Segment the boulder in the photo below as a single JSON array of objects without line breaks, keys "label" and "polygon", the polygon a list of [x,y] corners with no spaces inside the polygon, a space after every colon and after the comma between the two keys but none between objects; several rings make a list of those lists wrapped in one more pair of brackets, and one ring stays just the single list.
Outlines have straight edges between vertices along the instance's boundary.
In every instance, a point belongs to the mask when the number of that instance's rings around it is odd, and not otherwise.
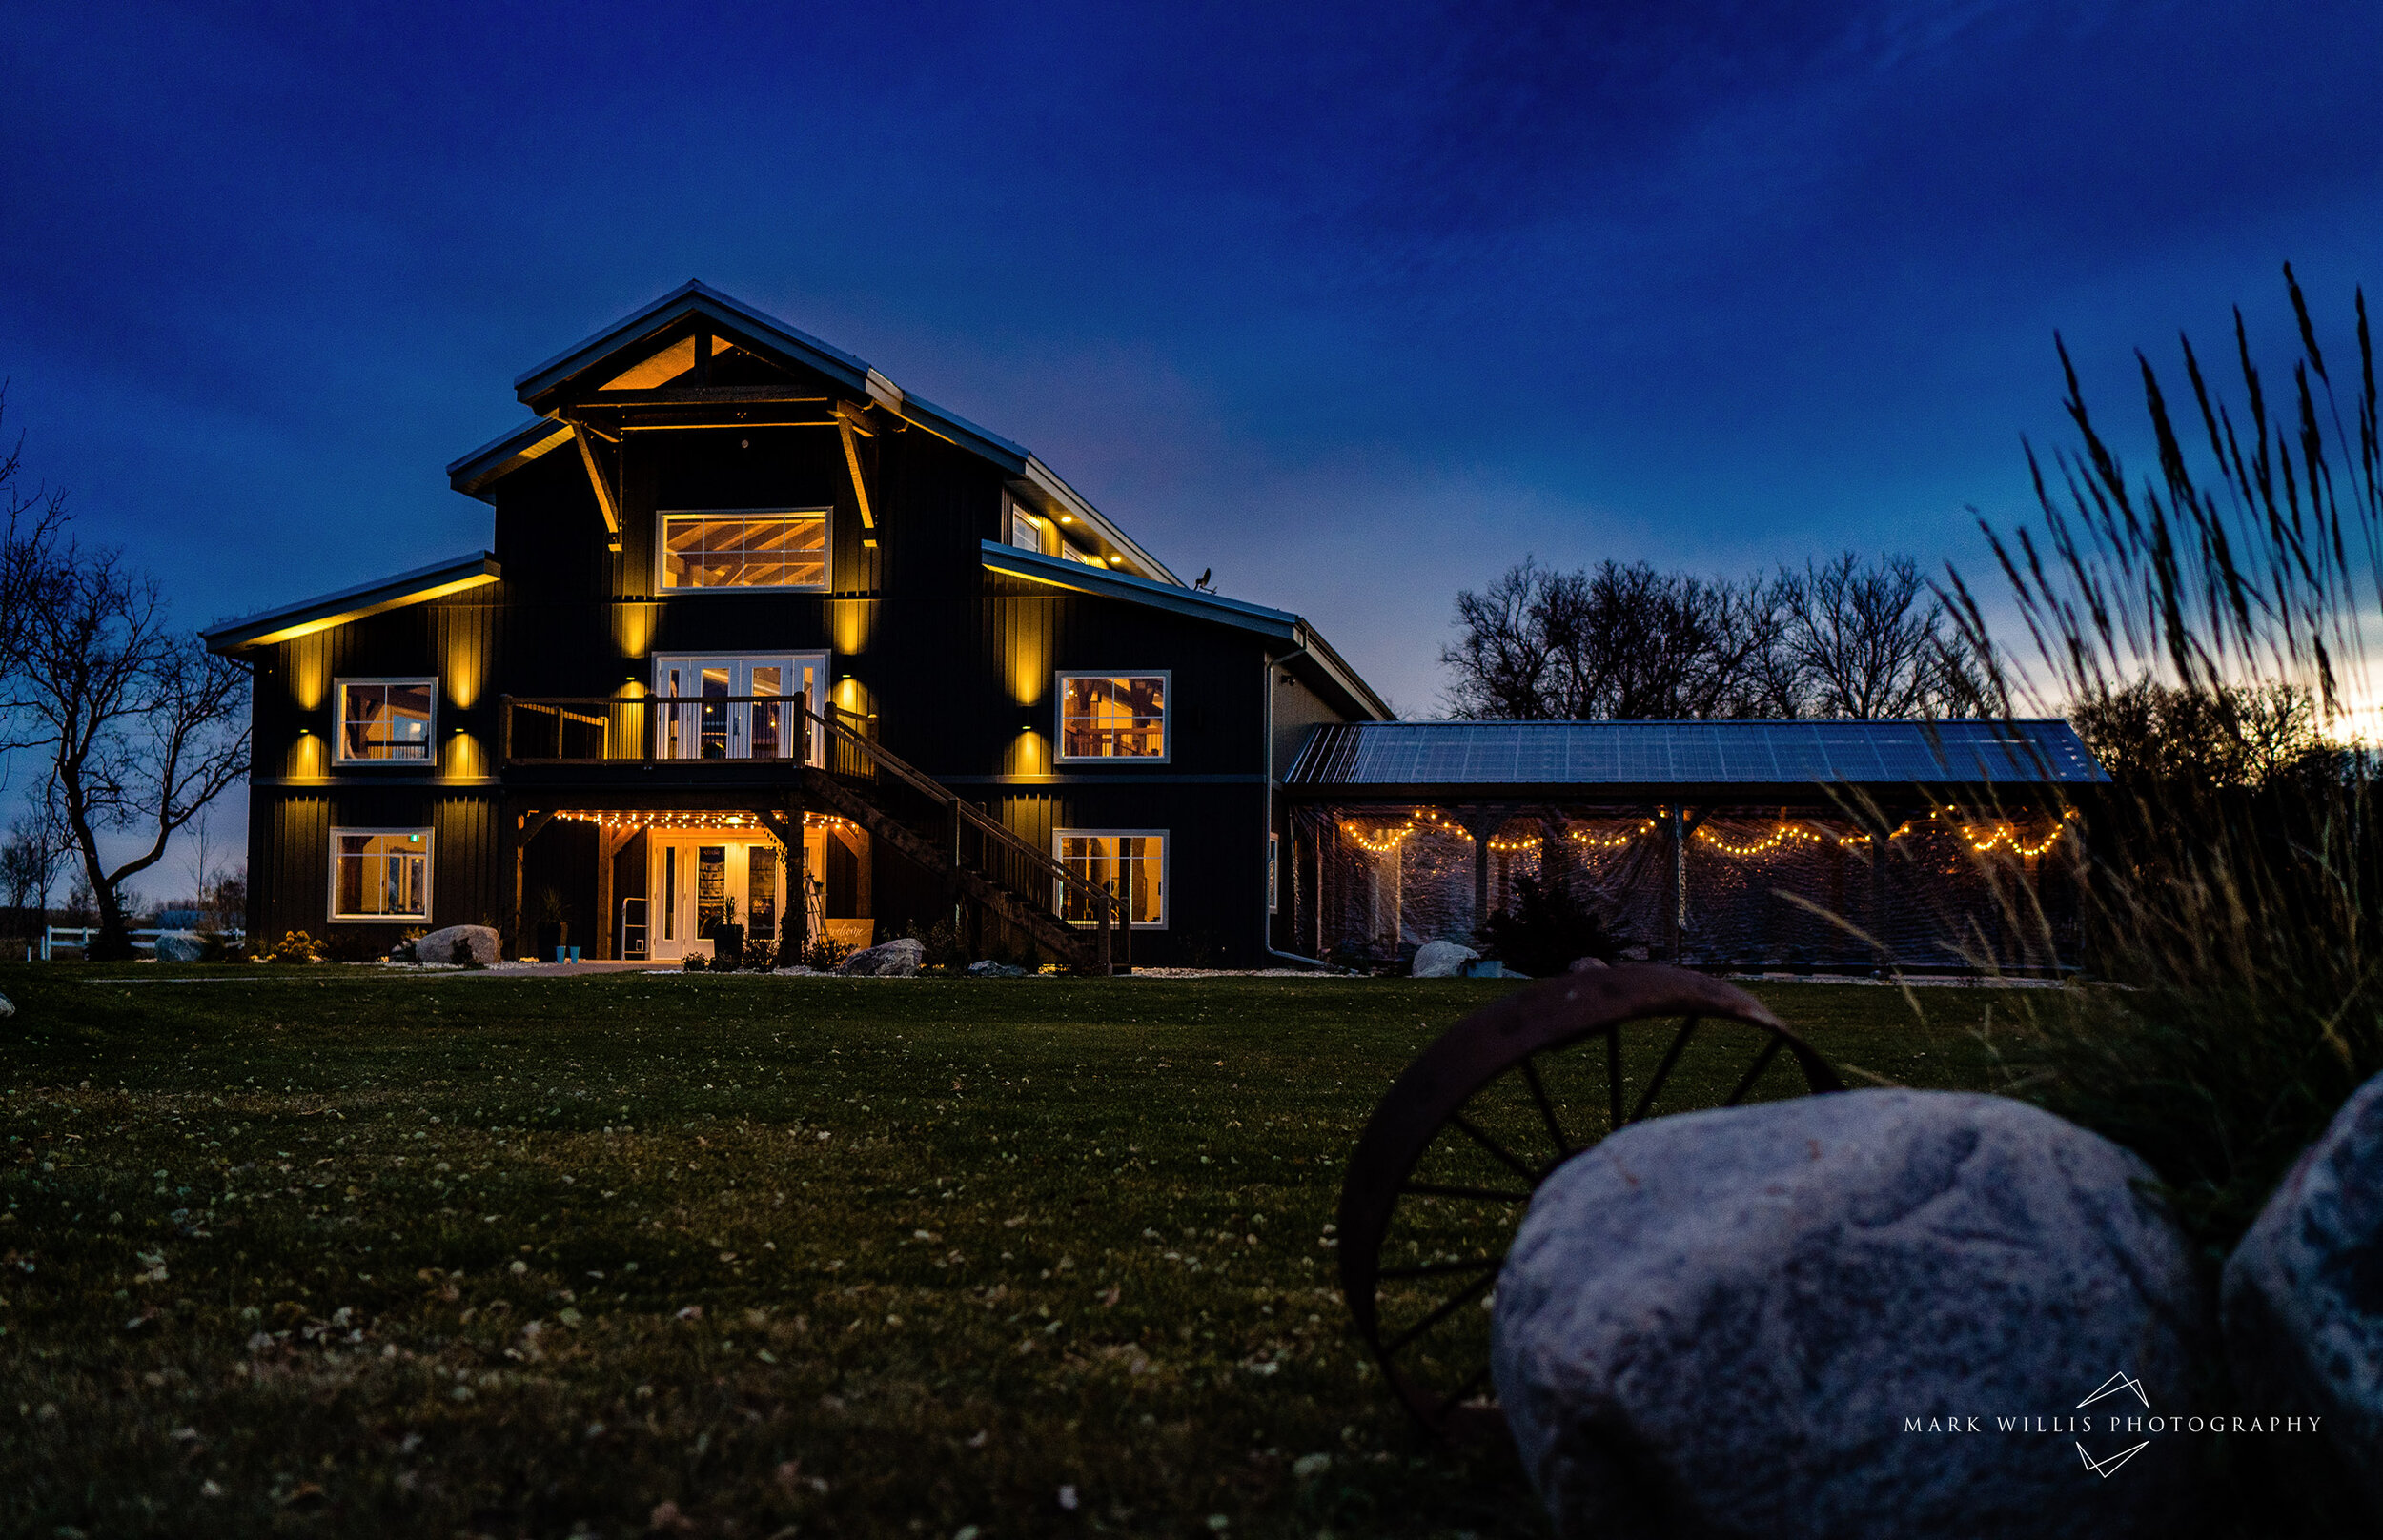
[{"label": "boulder", "polygon": [[1571,973],[1594,972],[1609,966],[1604,961],[1593,956],[1585,956],[1575,960],[1568,965],[1567,971]]},{"label": "boulder", "polygon": [[[2334,1460],[2294,1460],[2295,1473],[2333,1492],[2345,1485],[2368,1510],[2369,1524],[2383,1523],[2383,1075],[2355,1092],[2275,1191],[2223,1269],[2222,1306],[2227,1349],[2246,1411],[2317,1415]],[[2284,1452],[2289,1459],[2302,1452],[2295,1440]]]},{"label": "boulder", "polygon": [[457,962],[491,965],[501,960],[500,941],[498,931],[489,926],[464,924],[444,927],[429,932],[416,941],[414,950],[416,961],[426,963]]},{"label": "boulder", "polygon": [[163,962],[194,962],[202,960],[206,950],[206,940],[199,933],[192,931],[168,931],[159,933],[155,943],[154,960]]},{"label": "boulder", "polygon": [[0,1019],[11,1017],[16,1013],[16,1008],[12,1002],[4,995],[0,995]]},{"label": "boulder", "polygon": [[[1526,1468],[1560,1535],[1834,1537],[2018,1534],[2060,1538],[2155,1532],[2184,1512],[2191,1460],[2207,1456],[2206,1438],[2128,1436],[2099,1425],[2109,1413],[2188,1412],[2192,1369],[2206,1344],[2204,1304],[2186,1241],[2148,1192],[2152,1172],[2130,1152],[2041,1110],[1997,1097],[1893,1090],[1865,1090],[1655,1119],[1624,1129],[1559,1167],[1536,1194],[1494,1293],[1492,1374]],[[2121,1479],[2080,1479],[2081,1451],[2105,1460],[2140,1442]],[[2117,1373],[2141,1384],[2142,1398],[2123,1388],[2082,1408]]]},{"label": "boulder", "polygon": [[918,973],[924,955],[923,943],[915,938],[899,938],[857,952],[842,962],[835,970],[837,974],[848,976],[908,977]]},{"label": "boulder", "polygon": [[1422,944],[1414,956],[1411,975],[1416,978],[1450,978],[1462,976],[1465,962],[1481,957],[1477,951],[1454,941],[1436,940]]},{"label": "boulder", "polygon": [[988,959],[975,962],[968,965],[967,971],[971,977],[986,978],[1018,978],[1027,976],[1029,970],[1023,967]]}]

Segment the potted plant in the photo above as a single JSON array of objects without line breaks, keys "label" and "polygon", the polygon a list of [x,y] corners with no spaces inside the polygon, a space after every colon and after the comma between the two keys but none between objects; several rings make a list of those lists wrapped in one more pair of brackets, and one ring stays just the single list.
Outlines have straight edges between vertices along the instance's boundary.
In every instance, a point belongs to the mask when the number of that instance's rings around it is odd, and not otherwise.
[{"label": "potted plant", "polygon": [[737,909],[735,898],[731,897],[723,900],[723,919],[711,928],[711,938],[714,943],[713,968],[718,971],[734,971],[739,965],[744,950],[745,927],[737,922]]}]

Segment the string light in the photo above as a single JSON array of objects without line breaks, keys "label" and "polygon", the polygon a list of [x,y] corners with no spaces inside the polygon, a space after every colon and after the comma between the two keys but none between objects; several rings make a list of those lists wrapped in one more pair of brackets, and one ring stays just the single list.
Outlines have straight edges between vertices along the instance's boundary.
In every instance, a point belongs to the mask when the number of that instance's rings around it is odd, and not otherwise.
[{"label": "string light", "polygon": [[[1830,834],[1805,825],[1782,821],[1767,834],[1749,842],[1736,843],[1708,828],[1697,829],[1694,838],[1721,853],[1741,859],[1758,858],[1793,844],[1848,847],[1872,843],[1877,837],[1868,833]],[[1462,825],[1428,808],[1414,810],[1397,825],[1369,829],[1347,820],[1339,827],[1350,841],[1370,854],[1382,855],[1399,851],[1413,835],[1429,831],[1472,836]],[[2007,821],[1989,825],[1956,825],[1974,852],[1985,854],[2005,847],[2024,858],[2037,858],[2057,843],[2077,813],[2070,808],[2040,841],[2028,844],[2015,825]],[[1567,837],[1586,849],[1618,850],[1660,830],[1659,821],[1649,819],[1618,833],[1606,836],[1585,828],[1567,828]],[[1486,841],[1488,850],[1498,855],[1538,851],[1543,841],[1537,836],[1508,837],[1500,835]],[[1885,835],[1890,841],[1910,837],[1918,821],[1906,820]],[[1925,822],[1949,822],[1940,809],[1925,814]]]},{"label": "string light", "polygon": [[[756,815],[714,810],[566,810],[556,813],[559,818],[611,828],[639,828],[744,829],[765,833],[766,827]],[[803,820],[806,830],[819,829],[848,831],[856,827],[847,820],[832,815],[805,813]]]}]

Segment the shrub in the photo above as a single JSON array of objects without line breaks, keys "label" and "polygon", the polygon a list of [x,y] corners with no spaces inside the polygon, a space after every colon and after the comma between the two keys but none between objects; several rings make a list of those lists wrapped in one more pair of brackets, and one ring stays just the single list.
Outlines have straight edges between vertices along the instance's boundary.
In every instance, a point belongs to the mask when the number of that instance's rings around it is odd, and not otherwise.
[{"label": "shrub", "polygon": [[1549,977],[1565,972],[1573,961],[1587,956],[1610,962],[1619,955],[1620,942],[1609,931],[1602,918],[1586,906],[1561,878],[1523,875],[1515,880],[1516,902],[1512,909],[1494,910],[1477,933],[1485,953],[1532,977]]},{"label": "shrub", "polygon": [[262,944],[255,953],[258,961],[275,963],[315,963],[322,962],[324,957],[323,943],[305,931],[293,930],[285,932],[280,941]]},{"label": "shrub", "polygon": [[825,936],[813,940],[804,955],[805,964],[820,971],[831,971],[853,953],[854,948]]}]

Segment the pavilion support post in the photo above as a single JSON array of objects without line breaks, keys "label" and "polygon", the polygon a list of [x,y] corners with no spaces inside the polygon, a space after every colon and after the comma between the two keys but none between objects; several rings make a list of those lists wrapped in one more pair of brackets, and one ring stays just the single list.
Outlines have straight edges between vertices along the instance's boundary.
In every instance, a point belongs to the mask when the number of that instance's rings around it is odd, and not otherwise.
[{"label": "pavilion support post", "polygon": [[1461,821],[1474,842],[1473,868],[1473,930],[1477,938],[1491,914],[1490,897],[1495,855],[1491,843],[1515,811],[1509,807],[1472,810]]},{"label": "pavilion support post", "polygon": [[1670,808],[1667,821],[1671,848],[1670,959],[1676,966],[1682,962],[1689,905],[1685,856],[1688,841],[1714,811],[1709,807],[1690,811],[1675,804]]}]

